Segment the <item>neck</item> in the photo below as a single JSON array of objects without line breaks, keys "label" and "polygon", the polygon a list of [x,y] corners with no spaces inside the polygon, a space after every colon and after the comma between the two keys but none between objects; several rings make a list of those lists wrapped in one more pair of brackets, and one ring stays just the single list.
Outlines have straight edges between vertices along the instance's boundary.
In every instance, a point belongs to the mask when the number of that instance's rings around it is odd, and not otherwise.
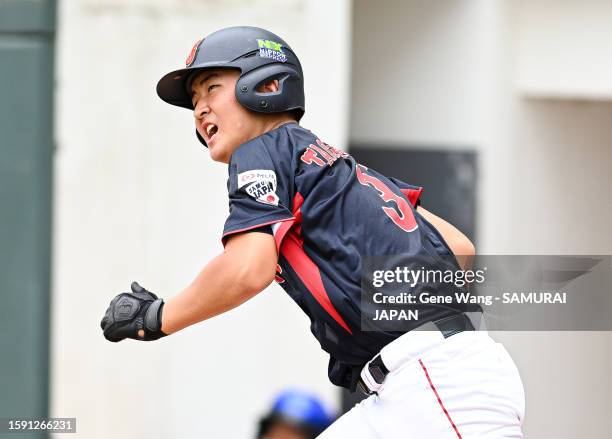
[{"label": "neck", "polygon": [[267,132],[275,129],[285,124],[289,123],[296,122],[294,119],[286,115],[284,115],[280,117],[275,115],[274,119],[265,122],[263,128],[263,132]]}]

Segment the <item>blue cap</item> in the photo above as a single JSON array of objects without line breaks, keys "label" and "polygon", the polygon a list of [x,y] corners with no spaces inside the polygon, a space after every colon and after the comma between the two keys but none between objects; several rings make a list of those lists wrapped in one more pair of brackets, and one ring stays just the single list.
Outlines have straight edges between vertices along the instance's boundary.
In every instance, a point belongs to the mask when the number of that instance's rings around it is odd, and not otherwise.
[{"label": "blue cap", "polygon": [[316,396],[307,392],[299,390],[292,389],[281,392],[275,399],[272,409],[268,416],[262,420],[261,431],[265,430],[276,421],[281,421],[287,423],[316,437],[321,433],[334,421],[334,417],[329,414]]}]

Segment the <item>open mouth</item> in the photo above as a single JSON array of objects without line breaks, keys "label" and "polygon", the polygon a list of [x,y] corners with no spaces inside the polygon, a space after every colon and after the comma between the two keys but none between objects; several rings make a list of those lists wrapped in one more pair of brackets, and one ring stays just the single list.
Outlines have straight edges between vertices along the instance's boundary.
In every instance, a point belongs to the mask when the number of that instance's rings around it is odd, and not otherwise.
[{"label": "open mouth", "polygon": [[210,124],[206,126],[206,133],[209,141],[212,140],[215,135],[218,131],[218,127],[214,124]]}]

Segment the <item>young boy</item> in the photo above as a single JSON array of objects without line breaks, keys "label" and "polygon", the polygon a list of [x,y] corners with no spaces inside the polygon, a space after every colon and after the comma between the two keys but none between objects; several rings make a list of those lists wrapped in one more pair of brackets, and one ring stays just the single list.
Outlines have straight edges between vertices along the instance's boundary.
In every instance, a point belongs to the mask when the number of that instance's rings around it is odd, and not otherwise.
[{"label": "young boy", "polygon": [[[322,433],[321,438],[470,437],[520,437],[524,407],[522,383],[513,362],[501,344],[495,343],[485,331],[476,331],[464,305],[454,303],[418,305],[422,318],[402,325],[402,330],[381,329],[374,321],[362,322],[373,314],[371,305],[363,300],[361,282],[367,256],[403,255],[401,260],[429,260],[434,268],[468,269],[475,248],[459,230],[419,206],[420,188],[383,175],[355,162],[350,155],[321,141],[298,123],[305,110],[302,68],[292,49],[276,34],[254,27],[231,27],[215,32],[194,45],[185,67],[162,77],[156,91],[165,102],[193,110],[197,137],[209,148],[211,159],[228,164],[230,212],[223,230],[224,252],[208,263],[188,288],[165,302],[133,282],[130,293],[118,294],[111,303],[101,324],[107,340],[154,340],[227,311],[248,300],[276,280],[310,317],[312,332],[330,356],[328,375],[333,383],[354,391],[358,386],[370,396]],[[452,294],[436,284],[438,294]],[[392,257],[384,268],[395,270]]]}]

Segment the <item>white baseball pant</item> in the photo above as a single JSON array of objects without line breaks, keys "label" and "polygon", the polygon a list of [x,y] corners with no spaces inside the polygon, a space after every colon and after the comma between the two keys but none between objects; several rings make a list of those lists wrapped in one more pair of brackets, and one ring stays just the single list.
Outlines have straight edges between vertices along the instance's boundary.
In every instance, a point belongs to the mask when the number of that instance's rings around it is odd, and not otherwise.
[{"label": "white baseball pant", "polygon": [[504,346],[494,341],[486,331],[465,331],[445,339],[439,331],[411,331],[395,340],[381,350],[382,361],[390,371],[377,393],[356,405],[320,435],[317,439],[426,439],[522,438],[522,424],[525,407],[524,389],[518,370]]}]

